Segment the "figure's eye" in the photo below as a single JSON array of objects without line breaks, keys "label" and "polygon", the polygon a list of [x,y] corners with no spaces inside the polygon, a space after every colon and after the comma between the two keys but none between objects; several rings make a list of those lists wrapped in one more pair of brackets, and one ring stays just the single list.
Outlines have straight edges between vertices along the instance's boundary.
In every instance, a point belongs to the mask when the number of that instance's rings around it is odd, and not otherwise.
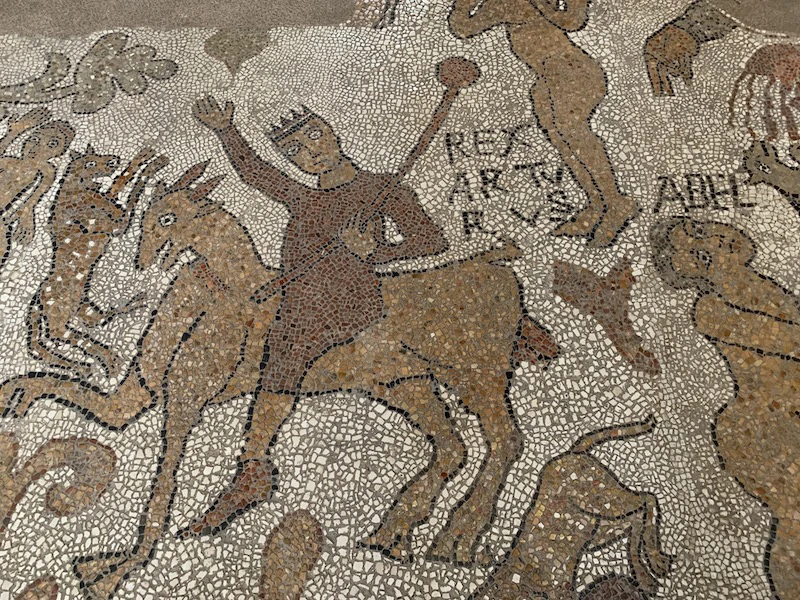
[{"label": "figure's eye", "polygon": [[177,221],[177,216],[173,213],[167,213],[159,216],[159,225],[163,227],[169,227]]},{"label": "figure's eye", "polygon": [[48,143],[49,148],[53,148],[57,147],[60,144],[60,140],[57,138],[51,138]]},{"label": "figure's eye", "polygon": [[297,143],[290,143],[284,146],[283,150],[286,156],[291,157],[297,155],[300,149],[300,145]]},{"label": "figure's eye", "polygon": [[315,127],[308,130],[306,132],[307,137],[312,140],[316,140],[322,137],[323,133],[321,129]]},{"label": "figure's eye", "polygon": [[109,160],[108,160],[106,164],[107,167],[111,169],[116,169],[119,163],[118,159],[114,158],[113,158]]},{"label": "figure's eye", "polygon": [[85,168],[90,169],[96,167],[97,164],[96,161],[87,161],[84,165]]}]

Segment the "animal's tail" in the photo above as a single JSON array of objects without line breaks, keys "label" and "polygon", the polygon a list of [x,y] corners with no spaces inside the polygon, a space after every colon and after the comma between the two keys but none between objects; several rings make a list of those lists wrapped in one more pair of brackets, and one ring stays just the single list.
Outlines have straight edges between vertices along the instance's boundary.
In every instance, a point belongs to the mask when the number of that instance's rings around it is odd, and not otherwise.
[{"label": "animal's tail", "polygon": [[579,454],[587,452],[597,445],[608,441],[624,439],[638,436],[653,431],[656,424],[655,417],[651,415],[643,421],[631,423],[616,427],[608,427],[591,432],[579,438],[569,451],[572,453]]}]

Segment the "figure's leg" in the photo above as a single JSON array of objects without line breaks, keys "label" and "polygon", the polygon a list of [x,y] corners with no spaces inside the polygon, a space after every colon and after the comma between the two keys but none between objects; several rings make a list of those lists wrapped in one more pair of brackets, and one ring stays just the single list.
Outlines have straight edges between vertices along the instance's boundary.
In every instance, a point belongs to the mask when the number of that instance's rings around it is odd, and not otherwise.
[{"label": "figure's leg", "polygon": [[[429,551],[429,556],[434,559],[468,564],[474,562],[478,537],[488,526],[492,519],[501,488],[513,463],[520,455],[523,447],[522,434],[506,400],[506,395],[509,379],[506,372],[493,372],[488,369],[474,369],[469,372],[469,378],[453,389],[467,408],[478,417],[486,440],[488,452],[481,469],[463,503],[455,510],[446,527],[437,537],[436,541]],[[481,555],[481,562],[491,562],[493,557]]]},{"label": "figure's leg", "polygon": [[416,525],[424,522],[429,518],[436,499],[447,482],[463,465],[466,458],[466,448],[462,440],[454,430],[446,405],[432,388],[433,381],[428,377],[421,379],[410,379],[388,387],[380,386],[373,390],[374,394],[395,408],[402,410],[409,420],[425,433],[433,446],[433,457],[426,466],[402,491],[387,514],[383,517],[376,531],[364,541],[365,545],[384,551],[394,558],[405,560],[410,558],[410,531]]},{"label": "figure's leg", "polygon": [[297,387],[307,369],[307,365],[320,353],[320,349],[308,341],[317,339],[317,333],[311,323],[306,323],[307,327],[293,327],[291,318],[284,318],[273,323],[262,363],[262,377],[252,402],[245,427],[244,445],[238,460],[237,471],[231,483],[204,514],[197,518],[178,534],[185,538],[206,535],[215,535],[228,527],[239,515],[270,499],[278,486],[278,472],[269,456],[271,448],[275,445],[281,427],[294,411],[299,391]]},{"label": "figure's leg", "polygon": [[622,259],[609,273],[606,277],[600,277],[588,270],[562,261],[555,261],[554,266],[553,292],[569,304],[594,317],[603,328],[619,353],[634,369],[642,371],[650,375],[660,374],[660,364],[653,354],[642,346],[642,338],[635,332],[628,312],[631,292],[635,280],[628,260]]},{"label": "figure's leg", "polygon": [[[591,188],[578,181],[590,197],[594,194],[601,199],[599,205],[605,208],[601,221],[593,231],[591,246],[604,247],[612,244],[617,235],[638,212],[638,206],[634,200],[620,193],[614,172],[602,141],[590,127],[591,115],[606,95],[605,79],[603,71],[593,59],[583,52],[561,56],[550,56],[546,61],[543,75],[551,96],[554,125],[565,149],[559,148],[565,160],[568,156],[581,165],[590,176]],[[565,225],[557,233],[571,235],[570,228]],[[574,86],[576,81],[583,83],[580,93],[576,93]]]},{"label": "figure's leg", "polygon": [[2,417],[23,417],[37,400],[45,398],[53,398],[97,420],[104,425],[115,428],[122,428],[129,424],[143,411],[156,403],[159,398],[158,394],[152,393],[142,386],[137,373],[131,373],[116,392],[107,395],[83,383],[54,374],[34,373],[7,381],[0,388]]},{"label": "figure's leg", "polygon": [[534,112],[540,127],[545,133],[551,143],[559,152],[569,170],[582,189],[586,192],[588,199],[588,205],[579,212],[568,222],[555,229],[554,235],[582,236],[590,235],[602,217],[605,209],[605,202],[591,173],[583,162],[574,153],[557,127],[552,95],[546,80],[539,80],[534,85],[531,91],[531,98]]}]

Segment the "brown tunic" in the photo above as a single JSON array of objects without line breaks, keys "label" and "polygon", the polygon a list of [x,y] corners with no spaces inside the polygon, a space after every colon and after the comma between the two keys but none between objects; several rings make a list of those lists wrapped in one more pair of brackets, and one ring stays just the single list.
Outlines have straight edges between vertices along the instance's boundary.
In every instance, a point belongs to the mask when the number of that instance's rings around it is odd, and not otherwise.
[{"label": "brown tunic", "polygon": [[[341,244],[331,247],[324,257],[283,288],[281,302],[269,334],[261,374],[261,388],[271,392],[296,392],[313,361],[331,347],[346,342],[382,317],[383,307],[379,278],[373,266],[401,259],[435,254],[444,251],[447,245],[441,228],[432,221],[421,207],[414,192],[406,186],[399,185],[389,195],[379,212],[375,216],[377,248],[365,261]],[[282,251],[282,266],[286,273],[314,258],[323,247],[338,239],[341,231],[362,208],[367,215],[372,213],[370,205],[392,179],[392,175],[379,175],[359,170],[351,182],[328,190],[308,188],[259,158],[233,125],[219,133],[225,151],[243,181],[286,206],[290,214]],[[405,239],[397,245],[384,241],[382,217],[391,217]]]}]

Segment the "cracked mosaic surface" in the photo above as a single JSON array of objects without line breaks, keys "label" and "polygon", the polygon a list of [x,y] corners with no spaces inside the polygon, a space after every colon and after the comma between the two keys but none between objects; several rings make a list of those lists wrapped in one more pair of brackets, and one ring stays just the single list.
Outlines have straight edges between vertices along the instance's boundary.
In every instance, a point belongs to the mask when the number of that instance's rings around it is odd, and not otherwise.
[{"label": "cracked mosaic surface", "polygon": [[800,132],[800,29],[775,6],[753,18],[747,2],[595,0],[357,0],[343,23],[316,27],[116,29],[64,39],[0,36],[0,256],[0,599],[383,599],[512,600],[775,599],[800,598]]}]

